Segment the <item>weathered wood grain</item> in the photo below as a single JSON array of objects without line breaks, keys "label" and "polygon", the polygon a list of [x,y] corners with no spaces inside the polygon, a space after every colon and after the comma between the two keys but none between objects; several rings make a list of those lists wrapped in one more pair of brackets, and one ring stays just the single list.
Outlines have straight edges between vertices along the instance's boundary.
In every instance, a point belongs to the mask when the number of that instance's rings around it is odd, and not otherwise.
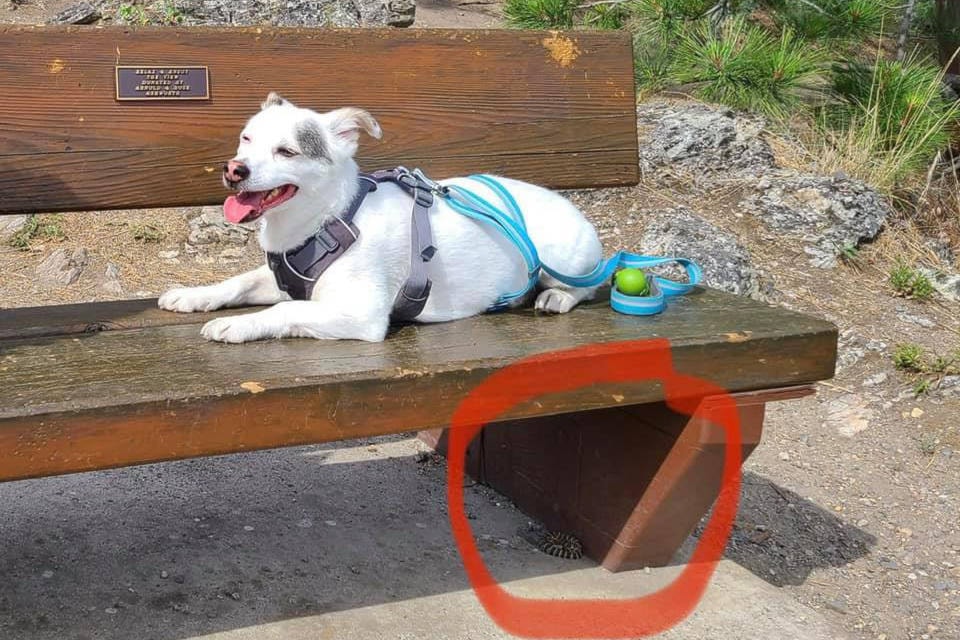
[{"label": "weathered wood grain", "polygon": [[[668,336],[673,344],[675,366],[679,371],[707,378],[734,392],[802,384],[832,377],[836,348],[836,327],[820,320],[715,291],[704,290],[674,301],[664,314],[648,318],[618,315],[602,304],[586,306],[562,317],[533,317],[528,311],[491,315],[446,324],[402,327],[383,344],[289,340],[231,345],[204,342],[196,325],[171,325],[42,338],[0,340],[0,451],[5,452],[0,481],[170,459],[328,441],[446,426],[455,407],[485,376],[526,356],[582,345]],[[661,396],[655,385],[600,386],[547,397],[519,407],[502,419],[556,414],[657,401]],[[254,394],[240,385],[254,381],[266,390]],[[591,366],[591,362],[569,361],[561,366]]]},{"label": "weathered wood grain", "polygon": [[[0,113],[0,213],[89,210],[193,205],[223,201],[218,167],[235,153],[240,128],[271,89],[297,103],[320,111],[350,105],[366,108],[379,119],[385,132],[382,141],[364,139],[359,156],[362,167],[419,166],[436,177],[479,171],[502,173],[559,188],[633,184],[638,180],[637,148],[631,48],[628,34],[577,32],[558,34],[524,31],[228,28],[32,27],[0,26],[0,85],[5,88]],[[115,99],[114,65],[208,65],[212,99],[207,101],[119,102]]]}]

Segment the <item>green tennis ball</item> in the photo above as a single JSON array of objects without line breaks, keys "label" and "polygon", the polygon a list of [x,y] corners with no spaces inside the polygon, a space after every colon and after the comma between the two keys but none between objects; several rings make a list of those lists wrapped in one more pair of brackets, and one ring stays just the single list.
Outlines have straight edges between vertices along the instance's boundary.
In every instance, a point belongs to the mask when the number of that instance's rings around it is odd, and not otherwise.
[{"label": "green tennis ball", "polygon": [[634,268],[626,268],[618,271],[615,277],[616,288],[621,292],[627,295],[634,296],[643,296],[648,294],[649,289],[645,274],[642,270]]}]

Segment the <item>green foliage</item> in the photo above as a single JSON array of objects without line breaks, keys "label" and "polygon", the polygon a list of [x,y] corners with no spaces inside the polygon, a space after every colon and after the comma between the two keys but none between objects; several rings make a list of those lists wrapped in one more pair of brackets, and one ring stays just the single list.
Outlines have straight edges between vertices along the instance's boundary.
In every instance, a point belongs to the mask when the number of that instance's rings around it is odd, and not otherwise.
[{"label": "green foliage", "polygon": [[703,18],[717,0],[634,0],[630,7],[632,16],[629,25],[632,31],[647,41],[655,41],[659,46],[671,48],[674,40],[682,35],[688,28],[690,24]]},{"label": "green foliage", "polygon": [[915,5],[914,18],[912,24],[912,33],[917,36],[932,38],[937,35],[938,29],[936,14],[935,0],[917,0]]},{"label": "green foliage", "polygon": [[624,28],[631,14],[631,6],[626,2],[614,4],[604,4],[598,5],[588,8],[583,18],[584,24],[601,29],[605,29],[614,30]]},{"label": "green foliage", "polygon": [[8,240],[10,246],[24,251],[29,249],[33,240],[65,240],[66,235],[62,227],[63,216],[59,214],[46,216],[30,215],[23,227]]},{"label": "green foliage", "polygon": [[839,247],[839,256],[843,263],[856,269],[860,269],[861,265],[860,256],[860,251],[856,244],[851,243]]},{"label": "green foliage", "polygon": [[897,294],[907,297],[924,300],[930,298],[933,294],[935,290],[929,278],[922,273],[902,263],[898,263],[891,271],[889,278],[889,283]]},{"label": "green foliage", "polygon": [[912,55],[902,61],[888,60],[878,56],[871,64],[856,60],[834,65],[833,101],[822,109],[820,126],[824,147],[816,153],[824,170],[842,170],[888,193],[922,177],[938,153],[948,145],[951,131],[960,116],[960,105],[946,98],[943,92],[943,71],[923,57]]},{"label": "green foliage", "polygon": [[657,43],[646,40],[637,35],[634,39],[634,71],[637,87],[641,94],[658,91],[668,86],[672,81],[673,59],[672,50]]},{"label": "green foliage", "polygon": [[576,0],[506,0],[503,10],[508,23],[517,27],[531,29],[556,29],[569,28],[573,26],[575,13],[580,3]]},{"label": "green foliage", "polygon": [[889,23],[892,17],[890,6],[883,0],[781,0],[770,3],[774,10],[774,18],[781,26],[792,28],[802,39],[814,41],[855,41],[880,34],[885,22]]},{"label": "green foliage", "polygon": [[166,235],[163,231],[152,225],[146,224],[138,224],[131,227],[133,238],[145,244],[154,243],[159,243],[164,239]]},{"label": "green foliage", "polygon": [[[583,7],[582,0],[506,0],[505,12],[511,25],[530,28],[628,28],[634,36],[635,79],[640,96],[676,86],[698,98],[796,123],[796,115],[814,122],[804,143],[823,172],[842,171],[894,196],[918,187],[938,153],[947,148],[960,114],[960,107],[945,96],[941,66],[914,53],[904,61],[886,60],[879,46],[874,60],[861,60],[866,40],[898,26],[903,7],[886,0],[626,0]],[[915,22],[923,31],[938,29],[933,0],[918,1]],[[925,282],[918,281],[913,296],[929,296]],[[856,265],[856,255],[847,251],[846,262]]]},{"label": "green foliage", "polygon": [[182,23],[184,18],[183,13],[174,1],[170,0],[163,0],[158,7],[158,12],[162,19],[162,23],[168,25],[177,25]]},{"label": "green foliage", "polygon": [[913,392],[917,396],[924,395],[939,387],[944,377],[960,373],[960,368],[957,363],[960,359],[960,348],[950,356],[935,354],[932,361],[921,346],[911,343],[904,343],[896,346],[892,359],[896,368],[911,374]]},{"label": "green foliage", "polygon": [[149,24],[150,20],[146,12],[141,6],[127,3],[122,3],[117,10],[117,17],[122,23],[140,25],[144,25]]},{"label": "green foliage", "polygon": [[160,0],[147,4],[123,3],[117,8],[116,19],[121,23],[137,25],[141,26],[151,24],[166,25],[170,26],[182,24],[184,20],[183,10],[176,0]]},{"label": "green foliage", "polygon": [[922,347],[912,343],[898,344],[893,355],[893,362],[896,368],[907,371],[917,372],[921,372],[925,370],[924,359],[925,353]]},{"label": "green foliage", "polygon": [[835,69],[834,89],[841,103],[834,111],[834,116],[843,119],[869,116],[876,112],[876,136],[881,147],[889,149],[906,146],[917,150],[917,157],[923,165],[949,141],[948,125],[956,118],[956,105],[947,100],[942,91],[942,74],[940,68],[924,59],[911,56],[903,61],[877,59],[872,66],[856,61]]},{"label": "green foliage", "polygon": [[948,372],[955,362],[955,358],[937,355],[930,367],[932,372],[939,373],[944,373]]},{"label": "green foliage", "polygon": [[823,82],[823,58],[819,51],[808,46],[788,29],[777,39],[761,27],[747,22],[741,18],[730,18],[717,31],[705,22],[681,35],[670,76],[679,83],[691,85],[698,96],[707,100],[780,117],[799,107],[804,95],[817,91]]}]

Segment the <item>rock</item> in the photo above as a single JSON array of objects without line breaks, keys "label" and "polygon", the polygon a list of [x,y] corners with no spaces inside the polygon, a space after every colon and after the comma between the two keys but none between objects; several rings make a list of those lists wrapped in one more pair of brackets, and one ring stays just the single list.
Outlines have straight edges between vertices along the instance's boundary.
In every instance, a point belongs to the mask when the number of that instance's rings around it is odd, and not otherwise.
[{"label": "rock", "polygon": [[416,4],[414,0],[389,0],[386,5],[387,7],[387,15],[386,22],[389,26],[398,27],[408,27],[413,25],[415,18]]},{"label": "rock", "polygon": [[226,25],[330,27],[362,27],[411,26],[415,13],[414,0],[285,0],[281,3],[274,0],[251,0],[239,3],[222,0],[172,0],[173,10],[180,16],[182,25]]},{"label": "rock", "polygon": [[158,258],[165,260],[169,260],[177,258],[180,254],[180,250],[167,250],[158,252]]},{"label": "rock", "polygon": [[123,292],[123,288],[119,278],[120,271],[118,266],[109,262],[105,270],[104,281],[101,286],[104,291],[112,295],[121,295]]},{"label": "rock", "polygon": [[41,282],[48,284],[70,285],[75,282],[80,276],[89,256],[87,250],[82,248],[71,251],[61,248],[53,252],[36,267],[36,274]]},{"label": "rock", "polygon": [[954,263],[956,259],[956,254],[950,240],[944,233],[936,238],[924,238],[923,242],[937,257],[944,265],[950,265]]},{"label": "rock", "polygon": [[827,418],[826,425],[835,428],[840,435],[850,438],[867,429],[874,413],[868,408],[866,400],[859,395],[851,394],[846,394],[833,400],[826,405]]},{"label": "rock", "polygon": [[849,608],[846,602],[843,598],[835,598],[825,602],[826,609],[827,608],[842,614],[846,614],[849,612]]},{"label": "rock", "polygon": [[5,242],[23,228],[29,219],[29,215],[13,215],[11,216],[0,216],[0,241]]},{"label": "rock", "polygon": [[102,16],[101,12],[95,7],[87,2],[80,2],[66,8],[47,22],[50,24],[91,25],[101,20]]},{"label": "rock", "polygon": [[[644,253],[660,256],[690,258],[703,269],[705,284],[710,287],[741,295],[763,299],[773,291],[773,287],[753,265],[749,254],[736,237],[683,208],[649,214],[640,245]],[[681,270],[677,267],[675,272],[663,273],[669,277],[677,277]]]},{"label": "rock", "polygon": [[917,270],[927,277],[930,281],[933,287],[946,299],[954,302],[960,302],[960,274],[950,274],[940,271],[923,267]]},{"label": "rock", "polygon": [[223,216],[222,210],[218,207],[206,207],[201,214],[188,222],[189,228],[187,243],[194,247],[213,244],[234,244],[241,245],[246,243],[251,232],[251,228],[241,225],[236,225],[228,223]]},{"label": "rock", "polygon": [[912,323],[924,328],[932,328],[936,327],[936,323],[929,319],[924,317],[905,313],[899,313],[898,316],[901,320]]},{"label": "rock", "polygon": [[699,104],[681,105],[653,102],[638,105],[638,117],[641,128],[649,128],[640,144],[641,167],[646,171],[654,171],[659,168],[670,167],[700,176],[714,174],[739,174],[756,175],[774,166],[774,156],[769,146],[762,137],[763,121],[737,113],[725,108]]},{"label": "rock", "polygon": [[829,268],[836,265],[837,257],[847,248],[857,247],[862,241],[872,239],[878,234],[892,210],[888,202],[878,193],[862,182],[839,176],[829,177],[785,173],[768,175],[755,186],[755,193],[743,200],[742,209],[761,220],[773,230],[796,237],[804,241],[804,249],[815,266]]},{"label": "rock", "polygon": [[882,342],[874,340],[869,340],[858,334],[852,328],[842,329],[839,336],[838,346],[837,371],[847,368],[857,363],[862,360],[868,350],[873,351],[883,351],[887,345]]},{"label": "rock", "polygon": [[888,379],[888,372],[881,372],[877,374],[866,379],[862,384],[866,387],[870,387],[879,385],[885,383]]},{"label": "rock", "polygon": [[953,397],[954,396],[960,397],[960,375],[949,375],[945,376],[941,379],[937,388],[940,393],[944,395]]},{"label": "rock", "polygon": [[222,263],[231,263],[240,261],[244,257],[245,253],[244,249],[241,247],[233,247],[222,250],[219,256],[219,261]]}]

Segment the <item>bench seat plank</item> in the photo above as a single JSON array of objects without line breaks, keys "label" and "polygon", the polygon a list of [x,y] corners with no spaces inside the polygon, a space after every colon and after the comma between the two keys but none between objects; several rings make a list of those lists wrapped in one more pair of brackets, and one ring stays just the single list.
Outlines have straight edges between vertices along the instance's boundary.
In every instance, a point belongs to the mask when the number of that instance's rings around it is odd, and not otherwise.
[{"label": "bench seat plank", "polygon": [[[28,27],[0,25],[0,85],[5,88],[0,110],[0,213],[76,211],[213,204],[224,200],[218,167],[234,155],[240,130],[269,91],[276,90],[299,105],[323,111],[349,105],[367,109],[383,124],[383,140],[364,139],[357,159],[368,170],[402,165],[419,166],[436,178],[478,171],[504,174],[557,188],[636,184],[639,175],[631,46],[628,33],[489,30],[304,29],[261,27]],[[211,99],[198,101],[117,102],[114,65],[209,66]]]},{"label": "bench seat plank", "polygon": [[[288,340],[226,345],[203,341],[195,324],[142,324],[143,328],[0,341],[0,451],[7,451],[0,480],[37,476],[147,462],[444,427],[457,404],[487,375],[525,356],[582,345],[669,336],[677,370],[708,379],[734,392],[810,383],[832,377],[836,350],[836,327],[824,321],[705,288],[673,302],[663,315],[644,318],[615,314],[603,301],[586,305],[563,317],[537,317],[525,310],[434,325],[400,327],[382,344]],[[657,386],[636,384],[614,389],[599,387],[548,396],[503,415],[504,420],[659,401]],[[241,384],[255,381],[265,391],[253,393]],[[20,313],[35,313],[30,309],[6,311],[8,323]],[[590,366],[572,361],[567,366]]]}]

